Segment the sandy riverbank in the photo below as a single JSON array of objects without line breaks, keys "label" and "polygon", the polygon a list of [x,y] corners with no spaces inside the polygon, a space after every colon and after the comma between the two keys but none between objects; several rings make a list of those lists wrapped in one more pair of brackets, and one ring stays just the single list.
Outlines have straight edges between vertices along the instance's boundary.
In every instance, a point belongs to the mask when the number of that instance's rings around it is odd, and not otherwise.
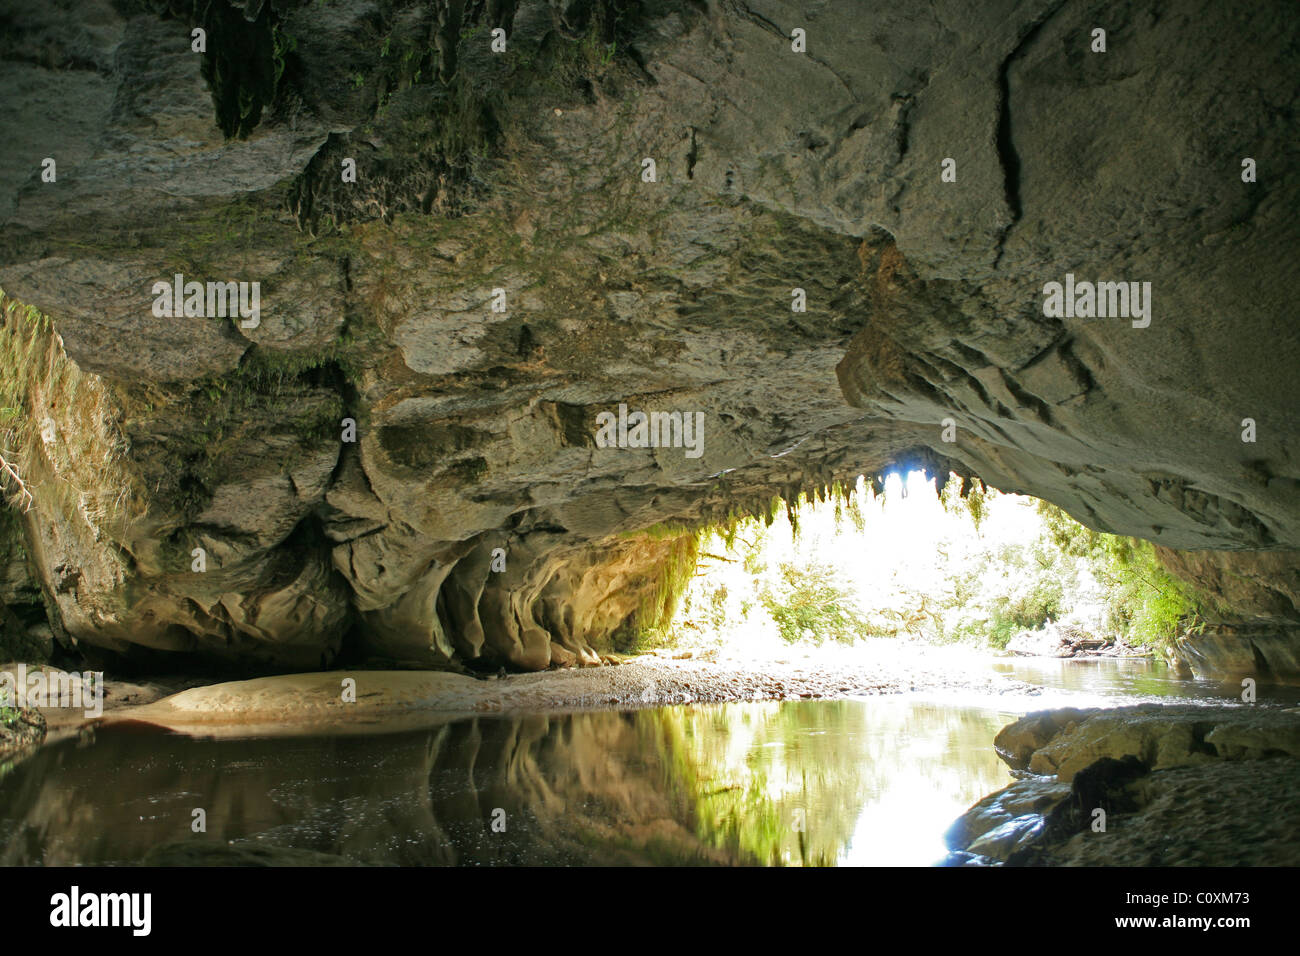
[{"label": "sandy riverbank", "polygon": [[[624,659],[618,666],[558,670],[485,679],[445,672],[346,670],[275,676],[197,686],[171,693],[178,683],[130,684],[106,679],[103,721],[133,720],[193,732],[297,732],[323,730],[372,729],[376,721],[403,724],[427,723],[482,713],[560,712],[759,700],[793,700],[920,692],[953,692],[992,695],[1034,693],[1034,687],[992,671],[990,656],[958,649],[888,644],[833,647],[760,659],[733,657],[680,658],[663,652]],[[50,712],[51,728],[69,728],[83,722],[79,715]],[[347,699],[345,680],[355,680],[355,700]]]}]

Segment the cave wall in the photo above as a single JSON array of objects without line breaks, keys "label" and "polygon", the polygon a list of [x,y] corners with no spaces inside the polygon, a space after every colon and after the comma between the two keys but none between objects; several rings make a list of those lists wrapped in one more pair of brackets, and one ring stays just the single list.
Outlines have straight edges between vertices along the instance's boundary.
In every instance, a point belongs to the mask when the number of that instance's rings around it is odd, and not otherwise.
[{"label": "cave wall", "polygon": [[1294,551],[1177,551],[1157,546],[1156,554],[1166,568],[1207,596],[1201,613],[1171,649],[1171,659],[1196,676],[1293,682],[1300,674],[1300,561]]},{"label": "cave wall", "polygon": [[[1274,585],[1295,576],[1300,516],[1291,388],[1299,350],[1289,308],[1296,267],[1294,83],[1300,21],[1292,4],[1012,2],[907,4],[866,12],[856,3],[618,2],[144,2],[80,0],[73,16],[6,3],[0,53],[0,119],[11,147],[0,158],[0,285],[13,305],[4,334],[49,358],[21,376],[24,416],[56,433],[13,450],[35,500],[23,517],[32,562],[67,634],[84,645],[152,660],[179,653],[256,667],[323,667],[343,654],[416,666],[594,664],[656,606],[679,546],[641,530],[765,510],[770,500],[904,462],[977,475],[997,487],[1050,499],[1093,528],[1144,537]],[[261,322],[153,316],[151,286],[178,273],[199,281],[260,281]],[[1042,286],[1066,277],[1151,283],[1151,321],[1047,317]],[[596,447],[597,415],[619,407],[703,414],[703,450]],[[1300,614],[1240,595],[1207,636],[1241,656],[1244,627],[1291,648]],[[48,333],[24,322],[19,305],[49,318]],[[193,27],[207,29],[207,54],[190,49]],[[1089,50],[1095,26],[1107,29],[1107,52]],[[40,179],[45,156],[57,158],[57,182]],[[1258,162],[1258,182],[1241,181],[1245,156]],[[791,311],[791,289],[806,290],[807,312]],[[494,26],[509,36],[504,54],[489,48]],[[793,28],[807,30],[807,52],[791,51]]]}]

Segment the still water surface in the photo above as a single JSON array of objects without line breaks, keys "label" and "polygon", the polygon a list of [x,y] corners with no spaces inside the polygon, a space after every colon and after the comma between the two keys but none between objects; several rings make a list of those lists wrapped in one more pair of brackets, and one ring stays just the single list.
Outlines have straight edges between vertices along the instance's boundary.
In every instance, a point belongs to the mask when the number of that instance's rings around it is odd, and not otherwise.
[{"label": "still water surface", "polygon": [[[0,778],[0,865],[137,863],[159,846],[182,854],[201,842],[308,850],[370,864],[435,865],[691,863],[806,865],[929,865],[944,856],[943,831],[969,805],[1012,780],[991,746],[999,728],[1028,710],[1065,705],[1118,705],[1157,699],[1232,700],[1235,688],[1177,679],[1162,665],[1136,661],[992,661],[987,666],[1043,688],[1037,695],[963,700],[915,696],[695,706],[558,715],[482,716],[418,730],[364,735],[202,740],[132,724],[103,728],[91,738],[53,743]],[[206,833],[192,832],[195,808],[205,811]]]}]

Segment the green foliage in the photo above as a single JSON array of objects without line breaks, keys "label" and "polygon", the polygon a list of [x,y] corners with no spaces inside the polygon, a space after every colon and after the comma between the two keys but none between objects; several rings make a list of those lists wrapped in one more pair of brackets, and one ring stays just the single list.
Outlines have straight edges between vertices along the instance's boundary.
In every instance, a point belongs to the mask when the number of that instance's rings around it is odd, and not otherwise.
[{"label": "green foliage", "polygon": [[985,517],[990,494],[988,487],[978,479],[960,477],[952,474],[939,490],[939,499],[946,512],[957,513],[963,509],[971,517],[977,534]]},{"label": "green foliage", "polygon": [[[643,651],[671,643],[669,628],[681,598],[695,572],[698,555],[698,543],[702,533],[687,531],[669,539],[654,582],[640,603],[635,619],[635,629],[629,640],[615,641],[616,649],[626,652]],[[662,540],[650,536],[650,540]]]},{"label": "green foliage", "polygon": [[297,38],[290,35],[283,31],[277,23],[272,26],[273,54],[273,93],[279,90],[287,64],[288,59],[297,49]]},{"label": "green foliage", "polygon": [[[706,845],[725,850],[728,856],[758,865],[833,866],[854,830],[864,786],[855,762],[865,758],[852,748],[836,747],[837,738],[823,732],[830,727],[840,728],[861,717],[862,711],[847,702],[836,702],[815,711],[796,705],[762,705],[742,710],[719,708],[665,708],[639,713],[634,719],[643,752],[657,755],[664,769],[664,793],[687,808],[697,836]],[[737,738],[753,741],[747,748],[728,746]],[[816,764],[817,772],[809,773],[802,765],[805,761]],[[798,748],[801,760],[791,762],[787,755]],[[814,818],[807,808],[821,808]]]},{"label": "green foliage", "polygon": [[1058,619],[1062,614],[1064,603],[1063,588],[1059,580],[1036,579],[1029,588],[1019,593],[998,596],[994,599],[992,616],[989,622],[988,641],[993,646],[1003,648],[1016,633],[1023,630],[1040,628],[1049,621]]},{"label": "green foliage", "polygon": [[952,590],[935,601],[932,616],[935,639],[945,642],[965,641],[1003,648],[1019,631],[1036,629],[1063,616],[1074,602],[1080,583],[1075,559],[1060,553],[1040,539],[1029,545],[1013,544],[977,551],[967,564],[954,570]]},{"label": "green foliage", "polygon": [[1212,602],[1190,585],[1168,572],[1158,559],[1150,542],[1098,532],[1079,524],[1061,509],[1045,501],[1039,501],[1037,507],[1052,542],[1064,553],[1080,557],[1088,561],[1097,577],[1110,586],[1111,623],[1130,644],[1168,647],[1185,628],[1203,626],[1201,618]]},{"label": "green foliage", "polygon": [[[1166,570],[1149,542],[1091,531],[1051,505],[1006,497],[976,480],[953,477],[939,485],[940,500],[948,516],[929,532],[938,536],[932,563],[925,565],[927,552],[912,548],[905,567],[893,566],[878,546],[869,576],[856,567],[852,582],[835,563],[835,549],[859,546],[847,534],[867,531],[863,508],[872,498],[836,483],[804,482],[771,499],[736,508],[696,529],[670,523],[644,532],[651,539],[690,535],[697,557],[717,571],[679,580],[688,589],[675,636],[695,632],[692,641],[703,646],[743,639],[757,627],[785,641],[850,641],[869,636],[907,637],[945,643],[959,641],[1002,648],[1018,633],[1057,622],[1083,632],[1141,647],[1166,648],[1184,631],[1204,626],[1205,617],[1219,612],[1205,597]],[[817,507],[819,501],[833,503],[835,520],[832,528],[824,512],[812,511],[811,543],[795,538],[783,557],[771,558],[776,542],[768,525],[784,506],[793,526],[801,509]],[[671,642],[666,612],[654,616],[660,646]],[[843,523],[853,517],[852,532]]]},{"label": "green foliage", "polygon": [[847,487],[838,481],[834,487],[834,515],[838,527],[847,519],[858,534],[864,534],[866,529],[865,522],[865,517],[859,505],[858,497],[852,494],[852,489],[843,490]]},{"label": "green foliage", "polygon": [[[22,508],[32,504],[30,494],[49,476],[49,493],[58,496],[70,512],[81,512],[92,524],[116,516],[131,500],[130,482],[119,466],[122,444],[115,428],[116,410],[105,387],[93,376],[86,375],[68,358],[48,316],[9,297],[0,288],[0,453],[8,467],[0,477],[0,489]],[[46,446],[40,435],[41,422],[48,418],[54,423],[57,439]]]},{"label": "green foliage", "polygon": [[820,562],[800,565],[785,562],[780,565],[780,584],[763,588],[759,594],[760,601],[776,623],[783,639],[790,643],[811,638],[819,642],[826,638],[846,643],[850,643],[865,632],[867,627],[849,589],[842,581],[837,568]]},{"label": "green foliage", "polygon": [[522,38],[512,43],[508,57],[518,73],[545,94],[548,99],[564,102],[578,90],[584,81],[596,82],[613,68],[619,55],[628,48],[618,43],[617,36],[622,30],[616,22],[611,22],[607,4],[596,4],[587,30],[577,39],[560,38],[556,33],[539,45],[530,44]]}]

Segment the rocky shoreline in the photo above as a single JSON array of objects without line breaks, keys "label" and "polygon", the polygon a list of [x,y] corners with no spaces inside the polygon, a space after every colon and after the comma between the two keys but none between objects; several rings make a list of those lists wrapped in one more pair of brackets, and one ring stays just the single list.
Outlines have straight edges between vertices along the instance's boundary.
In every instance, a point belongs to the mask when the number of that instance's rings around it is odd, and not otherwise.
[{"label": "rocky shoreline", "polygon": [[1004,649],[1010,654],[1023,657],[1082,658],[1150,658],[1152,654],[1150,650],[1129,645],[1113,635],[1108,635],[1072,622],[1049,622],[1041,628],[1021,631],[1011,638]]},{"label": "rocky shoreline", "polygon": [[1113,709],[1063,709],[1031,713],[1004,728],[994,741],[998,755],[1023,779],[980,800],[952,825],[945,837],[951,852],[945,865],[999,865],[1022,866],[1104,865],[1153,866],[1186,865],[1247,866],[1300,865],[1300,708],[1143,705]]}]

